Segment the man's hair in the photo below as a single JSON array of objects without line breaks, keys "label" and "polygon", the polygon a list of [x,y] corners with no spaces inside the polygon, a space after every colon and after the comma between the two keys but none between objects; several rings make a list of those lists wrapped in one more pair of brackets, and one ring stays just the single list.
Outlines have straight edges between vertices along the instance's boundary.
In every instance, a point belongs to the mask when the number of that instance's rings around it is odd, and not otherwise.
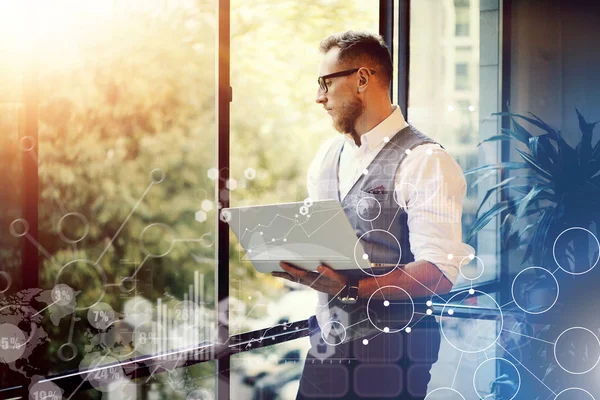
[{"label": "man's hair", "polygon": [[[365,31],[351,31],[342,32],[330,35],[321,41],[320,46],[320,52],[325,53],[335,47],[339,48],[338,62],[351,64],[355,67],[370,67],[376,69],[377,74],[381,74],[383,82],[389,86],[393,73],[393,67],[391,57],[387,46],[381,35]],[[363,66],[359,63],[367,63]]]}]

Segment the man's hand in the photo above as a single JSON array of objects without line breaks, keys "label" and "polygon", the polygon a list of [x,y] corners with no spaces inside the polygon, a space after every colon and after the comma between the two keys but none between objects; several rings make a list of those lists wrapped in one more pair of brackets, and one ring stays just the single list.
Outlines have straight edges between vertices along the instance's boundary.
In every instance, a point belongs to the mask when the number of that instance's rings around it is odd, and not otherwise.
[{"label": "man's hand", "polygon": [[272,276],[279,277],[308,286],[315,290],[332,295],[338,295],[347,284],[347,277],[335,271],[329,267],[321,264],[317,269],[317,272],[307,271],[287,262],[280,262],[280,266],[285,272],[272,272]]}]

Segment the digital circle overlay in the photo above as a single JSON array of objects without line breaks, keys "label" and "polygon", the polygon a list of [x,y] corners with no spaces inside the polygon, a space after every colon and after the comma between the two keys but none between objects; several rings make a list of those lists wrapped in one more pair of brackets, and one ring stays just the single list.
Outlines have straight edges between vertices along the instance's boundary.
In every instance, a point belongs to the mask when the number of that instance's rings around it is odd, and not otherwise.
[{"label": "digital circle overlay", "polygon": [[473,384],[475,391],[480,398],[484,398],[489,394],[485,393],[480,393],[477,387],[478,374],[483,375],[484,379],[490,376],[496,376],[497,366],[498,363],[504,364],[501,369],[505,375],[509,369],[514,372],[507,374],[509,379],[517,382],[517,387],[511,397],[504,400],[511,400],[515,399],[519,391],[521,384],[521,376],[516,366],[507,359],[494,357],[487,359],[479,365],[475,371],[473,378]]},{"label": "digital circle overlay", "polygon": [[583,389],[579,388],[568,388],[558,393],[554,400],[595,400],[595,398],[587,391]]},{"label": "digital circle overlay", "polygon": [[[407,291],[397,286],[389,285],[378,288],[370,297],[367,303],[367,317],[372,325],[381,332],[388,333],[395,333],[400,332],[409,326],[414,316],[414,303]],[[387,291],[397,292],[405,299],[399,300],[387,299],[382,293],[385,288]],[[389,303],[384,308],[383,315],[381,315],[382,311],[381,307],[377,307],[377,319],[375,313],[375,305],[380,302],[379,292],[382,292],[381,297]]]},{"label": "digital circle overlay", "polygon": [[[533,266],[524,269],[517,274],[514,279],[511,286],[511,291],[512,299],[519,309],[529,314],[541,314],[546,312],[552,308],[556,303],[559,297],[560,287],[556,277],[549,271],[540,267]],[[534,270],[539,274],[540,273],[548,277],[553,283],[556,289],[552,302],[548,299],[544,299],[541,306],[541,309],[532,310],[531,307],[526,304],[527,299],[520,297],[522,296],[515,295],[515,287],[520,279],[524,281],[525,277],[524,272]],[[537,274],[538,280],[540,275]],[[528,293],[529,296],[532,293]]]},{"label": "digital circle overlay", "polygon": [[[581,275],[586,273],[590,271],[597,265],[600,260],[600,242],[596,236],[589,230],[581,227],[573,227],[565,230],[558,235],[554,242],[552,250],[553,256],[556,263],[559,268],[566,273],[572,275]],[[564,267],[558,260],[556,253],[557,249],[556,248],[560,238],[566,233],[575,230],[580,230],[585,232],[592,236],[598,248],[598,255],[596,259],[592,265],[588,268],[582,271],[578,271],[576,272]]]},{"label": "digital circle overlay", "polygon": [[[387,275],[396,269],[400,264],[402,256],[402,249],[397,238],[388,231],[381,229],[371,229],[360,236],[354,246],[354,256],[356,265],[366,274],[372,277],[381,277]],[[397,252],[396,248],[388,250],[393,254],[398,254],[397,259],[394,255],[394,260],[388,264],[395,264],[394,268],[386,268],[382,270],[382,272],[377,273],[376,267],[369,270],[364,269],[358,259],[365,259],[366,253],[361,252],[367,248],[369,248],[371,242],[375,240],[375,236],[388,235],[392,237],[397,247]],[[365,244],[358,247],[361,241]],[[360,247],[363,250],[359,251]]]},{"label": "digital circle overlay", "polygon": [[461,393],[454,389],[449,387],[443,387],[432,390],[425,398],[425,400],[465,400],[464,396]]},{"label": "digital circle overlay", "polygon": [[[557,363],[563,370],[571,374],[578,375],[585,374],[591,371],[597,366],[600,361],[600,341],[596,335],[589,329],[582,327],[571,327],[562,332],[558,337],[554,345],[554,356]],[[588,363],[594,365],[583,365],[584,355],[592,361]],[[573,355],[570,360],[565,358],[564,355],[569,356]]]},{"label": "digital circle overlay", "polygon": [[[464,290],[453,295],[444,306],[440,318],[440,329],[445,340],[455,349],[467,353],[476,353],[484,351],[496,344],[502,332],[504,322],[501,308],[497,302],[488,294],[479,290],[470,289],[472,290]],[[474,317],[469,319],[468,317],[457,319],[452,317],[455,307],[462,304],[469,299],[475,299],[479,300],[478,297],[488,298],[498,311],[500,320],[500,325],[499,329],[490,329],[491,324],[495,324],[496,320],[485,320]],[[460,331],[467,334],[461,337],[456,337],[456,331]],[[456,330],[457,324],[467,325]],[[452,324],[454,329],[449,329],[448,324]]]}]

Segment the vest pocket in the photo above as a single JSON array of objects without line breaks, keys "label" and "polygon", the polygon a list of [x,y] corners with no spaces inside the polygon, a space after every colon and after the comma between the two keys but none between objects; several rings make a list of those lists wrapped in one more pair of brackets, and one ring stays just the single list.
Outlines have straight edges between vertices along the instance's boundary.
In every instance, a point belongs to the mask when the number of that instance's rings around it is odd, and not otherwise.
[{"label": "vest pocket", "polygon": [[359,201],[365,198],[371,197],[379,201],[386,201],[389,197],[392,194],[390,190],[384,190],[381,192],[372,193],[361,190],[359,192]]}]

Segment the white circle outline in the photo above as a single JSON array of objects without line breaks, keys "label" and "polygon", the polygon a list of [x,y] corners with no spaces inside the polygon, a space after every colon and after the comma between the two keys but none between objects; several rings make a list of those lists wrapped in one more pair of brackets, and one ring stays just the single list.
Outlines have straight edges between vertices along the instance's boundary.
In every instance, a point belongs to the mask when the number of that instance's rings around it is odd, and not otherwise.
[{"label": "white circle outline", "polygon": [[[170,226],[163,223],[152,223],[144,228],[140,234],[140,238],[139,239],[141,248],[144,253],[149,256],[154,258],[158,258],[166,256],[172,249],[174,245],[173,239],[174,235],[173,234],[173,230]],[[147,249],[144,244],[143,236],[147,229],[154,226],[160,226],[165,228],[171,236],[170,246],[167,251],[161,254],[154,254]]]},{"label": "white circle outline", "polygon": [[[137,284],[137,280],[129,276],[122,278],[120,284],[119,283],[120,288],[123,293],[130,293],[136,288]],[[131,282],[132,284],[131,288],[127,289],[125,286],[125,282]]]},{"label": "white circle outline", "polygon": [[[210,241],[206,241],[208,240],[204,238],[207,236],[213,237],[212,236],[212,232],[208,232],[208,233],[203,234],[199,239],[201,245],[206,248],[211,247],[213,246],[214,242],[214,240]],[[204,239],[204,243],[203,241]],[[209,244],[206,244],[207,243]]]},{"label": "white circle outline", "polygon": [[573,372],[568,370],[564,367],[561,364],[558,360],[556,352],[557,345],[562,335],[571,330],[576,329],[580,329],[584,330],[588,332],[595,338],[598,343],[600,349],[600,339],[590,330],[584,327],[575,326],[577,327],[572,327],[567,329],[560,334],[557,338],[554,344],[554,357],[558,365],[562,369],[566,372],[575,375],[580,375],[588,373],[596,367],[600,361],[600,352],[596,363],[592,367],[587,370],[583,372]]},{"label": "white circle outline", "polygon": [[[31,136],[24,136],[20,139],[20,143],[21,151],[26,152],[28,152],[34,149],[36,145],[36,139]],[[30,141],[31,143],[30,147],[24,147],[24,139],[26,139]]]},{"label": "white circle outline", "polygon": [[[79,242],[85,238],[89,232],[90,229],[88,220],[81,213],[75,212],[70,212],[61,217],[57,224],[57,232],[59,237],[64,241],[71,244],[74,244]],[[83,234],[81,238],[74,240],[67,238],[62,231],[62,223],[64,219],[71,215],[73,215],[81,219],[84,223],[85,229]]]},{"label": "white circle outline", "polygon": [[[67,362],[72,360],[76,358],[78,354],[78,350],[77,348],[72,342],[68,342],[61,345],[58,350],[57,353],[59,357],[62,361]],[[63,352],[65,348],[67,348],[71,349],[72,353],[73,354],[69,357],[65,356]]]},{"label": "white circle outline", "polygon": [[584,389],[580,388],[572,387],[571,388],[567,388],[558,393],[554,399],[554,400],[558,400],[559,396],[563,393],[570,390],[578,390],[584,392],[590,396],[592,400],[595,400],[594,396],[590,393]]},{"label": "white circle outline", "polygon": [[0,271],[0,275],[4,277],[7,281],[7,285],[5,289],[1,290],[0,289],[0,294],[2,294],[9,290],[12,284],[12,279],[10,275],[10,274],[5,271]]},{"label": "white circle outline", "polygon": [[[592,232],[587,229],[580,227],[572,227],[565,230],[558,235],[554,242],[552,250],[554,260],[560,269],[566,273],[572,275],[581,275],[586,273],[590,271],[597,265],[600,260],[600,242],[596,236]],[[556,244],[559,238],[565,233],[570,230],[574,230],[575,229],[583,230],[592,235],[598,245],[599,253],[598,257],[596,261],[590,268],[585,271],[581,272],[572,272],[567,270],[563,268],[557,260],[555,250]]]},{"label": "white circle outline", "polygon": [[503,314],[501,308],[497,302],[488,294],[479,290],[475,290],[475,293],[480,293],[490,298],[493,302],[498,308],[500,315],[500,319],[501,325],[496,338],[491,344],[482,350],[470,351],[460,349],[453,344],[446,336],[444,332],[443,325],[444,312],[446,309],[446,307],[452,307],[456,305],[449,304],[455,297],[461,294],[466,293],[470,296],[475,296],[468,294],[468,290],[464,290],[457,293],[450,298],[444,306],[441,313],[440,318],[440,329],[444,338],[452,347],[459,351],[470,354],[474,354],[480,352],[482,352],[493,346],[497,342],[501,335],[503,328],[504,323]]},{"label": "white circle outline", "polygon": [[[345,340],[347,335],[346,328],[341,322],[337,321],[328,321],[321,330],[321,336],[323,340],[326,344],[334,347],[339,345],[343,343]],[[343,336],[340,341],[339,343],[335,344],[329,343],[324,336],[324,332],[325,328],[329,324],[335,324],[333,323],[339,324],[343,329]],[[331,330],[327,331],[330,332],[330,331]]]},{"label": "white circle outline", "polygon": [[437,391],[442,390],[449,390],[454,392],[460,396],[463,400],[465,400],[464,396],[461,393],[454,389],[449,387],[442,387],[435,389],[428,393],[424,400],[427,400],[429,397],[430,396]]},{"label": "white circle outline", "polygon": [[199,388],[199,389],[195,389],[192,391],[188,393],[185,400],[191,400],[191,398],[190,396],[196,392],[198,392],[204,396],[206,393],[207,397],[208,398],[203,400],[213,400],[214,398],[211,393],[206,390],[207,389]]},{"label": "white circle outline", "polygon": [[[163,169],[159,168],[155,168],[151,170],[149,176],[150,176],[151,184],[159,184],[165,180],[166,175]],[[152,175],[156,172],[157,172],[161,174],[160,178],[158,179],[154,179],[156,178]]]},{"label": "white circle outline", "polygon": [[[354,257],[356,265],[366,274],[372,277],[382,277],[387,275],[394,271],[400,264],[402,256],[402,249],[400,244],[398,240],[394,235],[387,231],[382,229],[371,229],[360,236],[355,244],[354,249]],[[395,240],[398,245],[399,251],[399,257],[395,267],[388,272],[384,274],[373,274],[363,269],[357,259],[356,254],[357,247],[363,237],[369,233],[378,231],[384,232],[392,236]]]},{"label": "white circle outline", "polygon": [[508,360],[504,358],[499,357],[495,357],[493,358],[489,358],[482,362],[476,369],[473,375],[473,386],[475,390],[475,391],[480,398],[484,398],[478,391],[475,381],[477,374],[478,370],[482,367],[481,366],[489,361],[497,360],[501,361],[505,361],[511,365],[515,370],[517,374],[518,380],[519,382],[516,390],[514,395],[509,399],[507,400],[513,400],[517,395],[519,391],[522,382],[520,374],[518,370],[514,364]]},{"label": "white circle outline", "polygon": [[[367,317],[372,326],[378,330],[384,333],[395,333],[400,332],[410,325],[414,316],[414,303],[411,296],[408,293],[408,292],[400,287],[393,285],[389,285],[381,287],[371,294],[367,302],[366,313],[367,311]],[[369,310],[369,306],[372,299],[375,294],[380,291],[386,288],[391,288],[389,287],[399,289],[406,294],[411,303],[411,307],[412,309],[410,318],[406,324],[401,328],[392,330],[388,328],[387,332],[383,329],[381,329],[372,322]]]},{"label": "white circle outline", "polygon": [[[511,286],[511,292],[513,301],[517,307],[526,313],[534,315],[541,314],[546,312],[550,310],[556,303],[559,297],[560,289],[559,283],[553,273],[541,267],[533,266],[524,269],[517,274],[514,279]],[[516,300],[514,293],[514,289],[515,283],[520,274],[530,269],[540,269],[546,272],[552,276],[556,284],[557,291],[555,301],[546,309],[541,311],[535,312],[529,311],[521,307]]]},{"label": "white circle outline", "polygon": [[393,198],[396,204],[400,207],[402,207],[402,205],[400,204],[396,194],[399,186],[402,185],[407,185],[412,186],[415,190],[417,195],[415,199],[412,203],[408,204],[405,204],[406,208],[411,207],[418,201],[419,193],[415,185],[407,182],[400,182],[395,188],[393,194]]},{"label": "white circle outline", "polygon": [[[464,257],[463,258],[459,264],[459,271],[460,275],[464,277],[466,280],[473,281],[478,279],[483,275],[485,268],[485,266],[482,260],[478,257],[474,255],[472,259],[469,255]],[[463,261],[467,258],[471,260],[477,259],[482,264],[482,268],[481,273],[474,278],[470,278],[466,276],[462,273],[462,265]]]},{"label": "white circle outline", "polygon": [[100,302],[104,297],[106,293],[107,279],[105,272],[100,266],[100,265],[89,260],[83,259],[77,259],[67,263],[63,266],[61,268],[57,274],[55,280],[55,286],[60,283],[59,279],[62,272],[66,267],[72,264],[77,263],[81,263],[89,265],[95,268],[100,275],[102,280],[102,291],[100,296],[96,302],[87,307],[75,307],[75,311],[76,310],[80,311],[89,309]]},{"label": "white circle outline", "polygon": [[[22,218],[18,218],[11,222],[10,227],[9,225],[9,230],[12,236],[17,237],[21,237],[26,236],[29,230],[29,226],[28,221]],[[25,228],[23,233],[17,233],[14,227],[14,226],[16,222],[19,222],[23,224],[24,228]]]},{"label": "white circle outline", "polygon": [[[381,214],[382,209],[381,205],[377,199],[371,196],[367,196],[360,199],[356,204],[356,213],[358,217],[362,220],[366,222],[370,222],[376,220]],[[367,200],[368,199],[373,199],[378,206],[379,210],[376,216],[372,219],[367,219],[362,217],[358,209],[360,204],[363,200]]]}]

